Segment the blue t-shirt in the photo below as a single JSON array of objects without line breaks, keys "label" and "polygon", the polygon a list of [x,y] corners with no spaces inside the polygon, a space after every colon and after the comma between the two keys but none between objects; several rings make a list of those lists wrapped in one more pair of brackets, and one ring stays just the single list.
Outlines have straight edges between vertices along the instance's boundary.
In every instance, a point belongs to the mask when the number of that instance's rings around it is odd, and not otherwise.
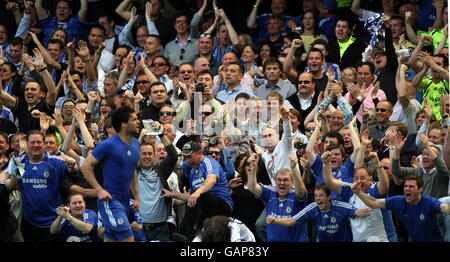
[{"label": "blue t-shirt", "polygon": [[440,231],[437,224],[437,214],[441,213],[440,206],[441,204],[438,199],[430,197],[422,193],[422,197],[417,205],[412,205],[406,202],[405,196],[396,196],[390,197],[385,199],[386,208],[392,210],[398,214],[406,229],[410,238],[414,241],[419,242],[440,242]]},{"label": "blue t-shirt", "polygon": [[83,215],[81,219],[82,222],[89,223],[94,225],[93,229],[87,234],[85,234],[76,228],[67,220],[63,219],[61,223],[61,228],[65,234],[65,242],[102,242],[100,238],[97,235],[97,229],[98,219],[97,215],[94,211],[89,209],[85,209],[85,213]]},{"label": "blue t-shirt", "polygon": [[[394,224],[392,219],[392,215],[390,211],[391,210],[384,209],[380,209],[383,218],[383,222],[387,237],[390,242],[395,242],[397,237]],[[344,183],[342,187],[341,193],[340,196],[345,200],[343,201],[347,202],[351,204],[355,204],[350,202],[352,198],[354,195],[353,191],[351,189],[351,184],[349,183]],[[379,182],[373,182],[366,193],[370,196],[377,199],[386,197],[386,195],[382,196],[379,192],[377,187],[378,183]]]},{"label": "blue t-shirt", "polygon": [[74,38],[78,40],[80,38],[80,34],[81,28],[84,24],[84,23],[80,21],[79,14],[78,12],[77,14],[66,23],[64,24],[57,21],[56,17],[51,17],[50,15],[42,20],[39,20],[40,25],[41,24],[44,31],[44,36],[43,43],[45,47],[47,47],[47,43],[50,38],[50,37],[54,30],[58,28],[62,28],[66,30],[68,35],[68,37],[67,41],[71,42]]},{"label": "blue t-shirt", "polygon": [[[346,182],[353,183],[354,175],[354,164],[349,157],[348,160],[341,166],[339,170],[332,170],[333,177],[344,182]],[[314,162],[311,166],[311,168],[316,175],[316,185],[320,184],[321,183],[325,183],[323,176],[323,163],[320,155],[317,154]],[[335,193],[337,192],[332,191],[331,193],[332,199],[342,200],[342,198]]]},{"label": "blue t-shirt", "polygon": [[56,207],[62,205],[62,201],[60,187],[63,177],[67,174],[68,169],[62,162],[60,157],[46,153],[45,154],[43,159],[40,163],[36,164],[29,162],[29,153],[27,153],[16,158],[23,164],[25,164],[25,172],[19,182],[21,186],[23,215],[26,220],[32,224],[39,227],[50,227],[53,221],[57,218]]},{"label": "blue t-shirt", "polygon": [[[294,188],[285,200],[281,201],[279,199],[279,195],[275,187],[258,184],[262,187],[262,192],[259,198],[261,200],[266,204],[266,216],[270,215],[276,218],[289,218],[296,214],[305,207],[307,198],[306,196],[300,201],[295,194]],[[266,232],[267,234],[267,242],[308,242],[308,224],[298,223],[292,227],[288,227],[274,224],[267,224]]]},{"label": "blue t-shirt", "polygon": [[140,144],[138,140],[134,138],[131,139],[130,145],[125,144],[118,135],[116,135],[99,143],[92,152],[93,157],[102,163],[102,167],[104,179],[104,183],[103,188],[110,193],[113,198],[115,197],[128,200],[131,182],[135,174],[135,170],[140,156]]},{"label": "blue t-shirt", "polygon": [[228,182],[222,168],[218,162],[214,159],[204,155],[202,162],[197,169],[193,169],[188,163],[184,162],[181,167],[183,171],[187,174],[189,174],[189,178],[191,193],[198,189],[201,185],[202,186],[208,175],[212,174],[217,176],[217,181],[215,185],[207,192],[213,194],[214,194],[223,199],[233,208],[234,205],[231,197],[229,191]]},{"label": "blue t-shirt", "polygon": [[354,217],[354,214],[357,209],[347,203],[336,200],[331,200],[331,202],[329,210],[325,212],[319,208],[316,202],[310,204],[292,218],[299,223],[305,223],[311,220],[315,221],[316,232],[317,232],[319,242],[352,242],[352,235],[349,222],[349,219]]}]

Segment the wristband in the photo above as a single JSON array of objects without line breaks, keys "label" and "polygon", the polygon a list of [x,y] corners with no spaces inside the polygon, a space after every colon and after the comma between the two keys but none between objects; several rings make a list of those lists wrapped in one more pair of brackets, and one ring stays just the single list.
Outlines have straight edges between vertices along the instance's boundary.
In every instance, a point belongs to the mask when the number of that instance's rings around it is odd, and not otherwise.
[{"label": "wristband", "polygon": [[82,62],[87,63],[91,61],[90,59],[85,59],[87,60],[82,60]]},{"label": "wristband", "polygon": [[71,222],[73,218],[70,214],[69,217],[68,216],[66,220],[70,222]]},{"label": "wristband", "polygon": [[48,69],[46,68],[48,67],[44,67],[39,69],[38,68],[38,72],[42,72]]},{"label": "wristband", "polygon": [[164,135],[164,133],[162,133],[157,135],[159,136],[157,137],[162,138]]},{"label": "wristband", "polygon": [[377,168],[383,168],[383,166],[382,165],[378,165]]}]

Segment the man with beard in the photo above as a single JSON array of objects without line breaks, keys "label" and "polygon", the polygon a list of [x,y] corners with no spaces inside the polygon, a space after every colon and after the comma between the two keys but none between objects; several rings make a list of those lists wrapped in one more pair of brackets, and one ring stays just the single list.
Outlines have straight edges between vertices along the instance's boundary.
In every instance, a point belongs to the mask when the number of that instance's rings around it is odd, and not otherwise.
[{"label": "man with beard", "polygon": [[[105,242],[134,242],[134,238],[128,218],[130,212],[129,201],[129,193],[131,188],[135,201],[132,208],[139,210],[139,194],[135,169],[139,159],[140,153],[140,143],[135,137],[139,134],[140,120],[130,107],[121,107],[113,112],[112,117],[113,127],[118,134],[110,139],[105,140],[98,144],[91,154],[88,155],[82,166],[82,172],[89,184],[96,190],[98,198],[98,208],[104,223],[105,230],[104,239]],[[93,169],[100,161],[102,166],[104,179],[103,187],[96,180]]]}]

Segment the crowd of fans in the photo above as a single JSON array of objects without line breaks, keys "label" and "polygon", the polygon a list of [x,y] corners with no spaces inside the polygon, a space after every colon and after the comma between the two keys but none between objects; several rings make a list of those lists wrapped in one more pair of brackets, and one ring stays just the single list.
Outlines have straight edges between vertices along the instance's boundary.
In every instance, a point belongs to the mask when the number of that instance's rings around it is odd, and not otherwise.
[{"label": "crowd of fans", "polygon": [[450,117],[448,54],[448,6],[445,0],[384,0],[380,1],[340,0],[255,0],[243,17],[225,1],[209,0],[185,1],[142,0],[104,1],[73,0],[43,1],[1,1],[0,36],[0,173],[0,241],[12,242],[190,241],[295,242],[450,242]]}]

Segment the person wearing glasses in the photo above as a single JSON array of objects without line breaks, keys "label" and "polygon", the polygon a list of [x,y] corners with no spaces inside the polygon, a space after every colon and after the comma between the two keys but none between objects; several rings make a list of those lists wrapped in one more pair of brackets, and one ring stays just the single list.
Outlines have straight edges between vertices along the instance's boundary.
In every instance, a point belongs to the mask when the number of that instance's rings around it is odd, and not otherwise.
[{"label": "person wearing glasses", "polygon": [[[301,119],[305,119],[309,114],[316,106],[318,101],[318,97],[320,92],[316,92],[315,87],[316,83],[313,79],[313,74],[306,72],[304,72],[299,75],[297,83],[297,87],[298,91],[292,95],[287,98],[287,100],[294,108],[300,112]],[[303,124],[300,128],[301,132]]]},{"label": "person wearing glasses", "polygon": [[[275,184],[273,181],[271,186],[267,186],[257,182],[256,175],[256,167],[257,163],[254,156],[250,157],[247,161],[251,162],[252,168],[248,177],[248,188],[255,196],[266,204],[266,212],[262,215],[264,223],[266,215],[278,218],[290,218],[305,208],[307,201],[306,188],[300,175],[297,164],[298,160],[295,155],[290,155],[288,158],[288,168],[282,168],[276,171],[274,175]],[[267,242],[308,242],[308,231],[307,224],[300,223],[290,228],[272,224],[266,224],[266,230]],[[256,226],[258,231],[258,220]]]},{"label": "person wearing glasses", "polygon": [[204,147],[205,156],[206,155],[216,160],[221,166],[225,174],[228,181],[234,178],[236,174],[234,165],[231,154],[226,147],[224,142],[224,138],[221,134],[220,136],[212,136],[208,139],[205,138],[202,143],[202,147]]},{"label": "person wearing glasses", "polygon": [[190,19],[184,14],[179,14],[175,19],[174,27],[177,33],[175,39],[171,41],[165,46],[163,55],[168,58],[171,63],[178,67],[181,63],[185,62],[192,63],[198,55],[197,39],[191,38],[190,33]]},{"label": "person wearing glasses", "polygon": [[390,121],[389,118],[392,114],[392,110],[393,106],[392,105],[389,101],[385,100],[386,101],[380,101],[376,106],[376,108],[377,124],[368,127],[369,133],[370,135],[380,141],[385,137],[385,133],[389,126]]}]

